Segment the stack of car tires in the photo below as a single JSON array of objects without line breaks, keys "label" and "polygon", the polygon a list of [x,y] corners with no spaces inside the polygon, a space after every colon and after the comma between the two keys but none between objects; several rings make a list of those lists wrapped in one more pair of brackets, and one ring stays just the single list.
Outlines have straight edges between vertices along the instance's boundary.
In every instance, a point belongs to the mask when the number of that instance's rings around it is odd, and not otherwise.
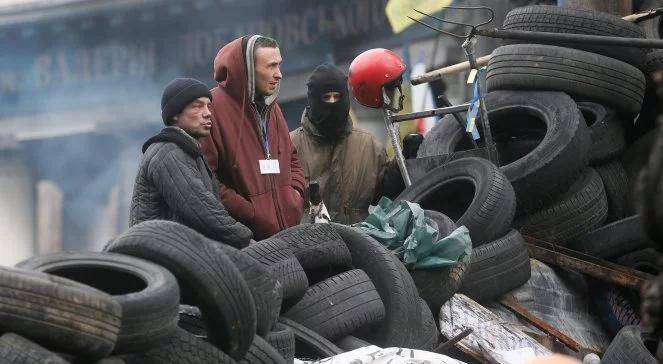
[{"label": "stack of car tires", "polygon": [[95,362],[103,358],[111,358],[117,363],[292,363],[295,357],[325,358],[354,348],[370,344],[432,350],[438,343],[438,334],[431,311],[419,296],[414,283],[404,267],[392,253],[372,238],[345,225],[311,224],[297,226],[240,250],[207,238],[193,230],[175,222],[154,220],[135,225],[107,244],[103,252],[68,252],[34,257],[19,263],[15,269],[0,269],[0,324],[0,357],[7,362]]},{"label": "stack of car tires", "polygon": [[[402,347],[432,350],[438,343],[438,334],[432,313],[420,297],[413,281],[404,266],[392,252],[371,237],[351,227],[335,224],[303,224],[284,230],[266,241],[260,242],[256,247],[262,247],[275,241],[281,242],[291,249],[303,268],[309,284],[304,294],[285,304],[282,309],[282,323],[311,331],[319,337],[318,341],[330,340],[348,351],[367,342],[383,347]],[[310,351],[299,354],[310,357]]]},{"label": "stack of car tires", "polygon": [[[522,214],[517,223],[523,233],[557,244],[566,245],[608,222],[626,218],[626,201],[627,187],[626,174],[618,159],[625,148],[623,124],[628,124],[640,112],[645,90],[645,79],[641,70],[644,66],[645,53],[643,49],[581,44],[511,44],[495,50],[487,69],[486,85],[489,92],[500,90],[517,90],[523,92],[538,90],[563,92],[573,98],[577,106],[567,105],[566,109],[580,114],[579,123],[588,135],[578,140],[579,144],[571,157],[577,160],[573,168],[557,166],[572,172],[551,180],[559,188],[546,196],[533,196],[542,206],[523,203]],[[608,14],[549,6],[530,6],[516,9],[507,14],[504,24],[504,29],[644,38],[644,31],[637,25]]]},{"label": "stack of car tires", "polygon": [[[633,188],[635,178],[646,161],[648,147],[653,143],[652,132],[628,147],[626,134],[632,134],[634,121],[641,111],[646,85],[644,72],[650,71],[651,62],[646,62],[649,52],[643,49],[574,43],[564,44],[525,44],[521,41],[511,41],[493,52],[485,74],[486,104],[493,138],[499,153],[499,167],[514,187],[517,208],[514,225],[523,234],[554,244],[573,248],[591,255],[655,274],[661,271],[657,262],[661,255],[645,233],[641,218],[635,214]],[[608,14],[550,6],[528,6],[508,12],[503,25],[503,29],[623,37],[645,38],[645,31],[639,26]],[[625,325],[637,324],[637,293],[591,283],[595,291],[594,296],[613,335]],[[447,116],[427,134],[419,152],[419,157],[452,153],[472,148],[460,126]]]},{"label": "stack of car tires", "polygon": [[482,158],[470,157],[455,160],[433,170],[404,190],[396,199],[419,203],[433,220],[437,221],[439,236],[444,237],[461,225],[467,227],[470,233],[473,249],[455,266],[439,270],[414,270],[410,272],[421,294],[436,315],[443,304],[458,290],[479,301],[494,299],[522,285],[529,279],[531,271],[528,253],[522,235],[511,227],[516,210],[516,201],[514,189],[504,172],[488,160]]}]

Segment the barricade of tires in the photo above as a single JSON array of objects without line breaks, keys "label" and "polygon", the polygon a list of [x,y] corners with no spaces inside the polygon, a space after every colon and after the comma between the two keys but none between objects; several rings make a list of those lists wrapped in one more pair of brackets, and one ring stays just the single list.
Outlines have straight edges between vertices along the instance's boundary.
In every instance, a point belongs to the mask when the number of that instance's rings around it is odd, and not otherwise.
[{"label": "barricade of tires", "polygon": [[[444,213],[458,224],[465,224],[470,230],[474,246],[469,273],[461,290],[478,300],[493,299],[506,292],[500,285],[508,281],[510,290],[529,278],[524,269],[515,268],[527,260],[527,250],[520,233],[653,274],[660,274],[659,249],[647,236],[640,216],[636,214],[637,198],[632,192],[655,138],[652,132],[634,140],[630,138],[640,126],[633,121],[641,111],[646,85],[645,72],[651,71],[657,56],[643,49],[579,44],[525,44],[521,41],[512,41],[493,52],[485,74],[485,105],[488,111],[492,135],[500,156],[498,170],[512,186],[515,215],[506,204],[496,207],[508,195],[496,189],[482,197],[481,190],[494,179],[494,173],[482,172],[478,182],[473,172],[450,175],[459,169],[476,169],[470,159],[458,159],[430,172],[417,183],[404,191],[399,198],[416,198],[424,207]],[[535,5],[512,10],[505,18],[503,29],[645,38],[645,31],[638,25],[608,14],[550,6]],[[606,326],[619,342],[632,340],[634,336],[628,328],[639,323],[638,293],[589,281]],[[450,154],[471,149],[464,130],[448,114],[427,134],[418,152],[418,157]],[[509,220],[504,216],[513,216],[513,230],[496,222]],[[477,224],[465,215],[471,215],[494,222]],[[637,344],[620,342],[618,350],[625,351]],[[491,207],[500,212],[499,218],[492,217]],[[489,279],[494,284],[472,286]],[[626,359],[613,351],[608,357]],[[653,206],[656,202],[648,200],[641,204]],[[450,201],[450,196],[461,196],[461,200]],[[483,138],[477,141],[480,147],[485,144]],[[651,28],[646,34],[655,35]]]},{"label": "barricade of tires", "polygon": [[136,225],[107,244],[103,252],[67,252],[30,258],[13,268],[0,268],[0,332],[0,356],[9,363],[31,361],[57,363],[96,362],[103,359],[121,363],[292,363],[295,357],[322,358],[345,352],[339,346],[353,348],[371,343],[385,347],[394,346],[432,350],[438,343],[438,334],[432,313],[418,293],[412,278],[393,254],[374,239],[347,226],[335,224],[309,224],[297,226],[240,250],[209,239],[189,228],[174,222],[154,220]]},{"label": "barricade of tires", "polygon": [[323,338],[347,347],[351,347],[362,340],[383,347],[404,347],[431,350],[438,344],[438,334],[432,313],[420,297],[413,281],[404,266],[393,253],[369,236],[347,226],[333,223],[329,224],[306,224],[292,227],[255,246],[258,248],[275,240],[284,242],[298,259],[309,282],[309,287],[302,296],[285,303],[282,309],[282,323],[295,323]]},{"label": "barricade of tires", "polygon": [[496,298],[522,285],[529,279],[531,271],[528,253],[522,235],[511,227],[516,210],[516,201],[514,189],[504,173],[487,159],[472,157],[455,160],[433,170],[402,192],[395,200],[405,200],[418,203],[427,210],[426,214],[438,223],[439,236],[446,236],[458,226],[465,225],[470,232],[473,250],[457,264],[448,268],[428,270],[411,270],[411,274],[421,295],[426,300],[436,317],[441,306],[459,290],[475,300],[484,301]]}]

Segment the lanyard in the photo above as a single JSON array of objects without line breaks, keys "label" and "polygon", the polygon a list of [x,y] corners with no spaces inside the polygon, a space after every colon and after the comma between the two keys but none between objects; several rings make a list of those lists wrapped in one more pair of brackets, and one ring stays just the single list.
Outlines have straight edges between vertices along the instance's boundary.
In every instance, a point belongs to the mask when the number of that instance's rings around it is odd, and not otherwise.
[{"label": "lanyard", "polygon": [[271,155],[270,154],[270,149],[268,135],[267,120],[266,114],[264,118],[260,115],[260,124],[262,132],[262,138],[264,151],[266,158],[266,159],[270,159]]}]

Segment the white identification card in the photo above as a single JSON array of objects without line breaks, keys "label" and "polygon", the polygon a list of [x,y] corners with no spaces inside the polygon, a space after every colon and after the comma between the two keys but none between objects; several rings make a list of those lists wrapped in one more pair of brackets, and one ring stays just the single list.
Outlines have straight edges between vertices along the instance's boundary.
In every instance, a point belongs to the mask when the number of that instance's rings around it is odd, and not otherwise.
[{"label": "white identification card", "polygon": [[279,162],[278,159],[269,159],[265,160],[259,160],[260,173],[263,174],[279,174],[280,172]]}]

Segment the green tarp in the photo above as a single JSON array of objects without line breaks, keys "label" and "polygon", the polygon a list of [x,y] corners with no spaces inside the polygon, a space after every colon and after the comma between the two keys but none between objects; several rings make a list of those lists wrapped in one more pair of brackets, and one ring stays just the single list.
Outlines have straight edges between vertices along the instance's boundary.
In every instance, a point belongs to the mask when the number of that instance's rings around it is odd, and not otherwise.
[{"label": "green tarp", "polygon": [[466,247],[471,244],[471,240],[468,229],[464,226],[459,227],[448,236],[444,237],[438,237],[438,231],[426,223],[423,209],[416,203],[412,203],[407,201],[393,202],[388,198],[382,197],[377,206],[363,222],[351,226],[371,236],[394,252],[407,267],[420,269],[444,267],[455,264],[465,253]]}]

